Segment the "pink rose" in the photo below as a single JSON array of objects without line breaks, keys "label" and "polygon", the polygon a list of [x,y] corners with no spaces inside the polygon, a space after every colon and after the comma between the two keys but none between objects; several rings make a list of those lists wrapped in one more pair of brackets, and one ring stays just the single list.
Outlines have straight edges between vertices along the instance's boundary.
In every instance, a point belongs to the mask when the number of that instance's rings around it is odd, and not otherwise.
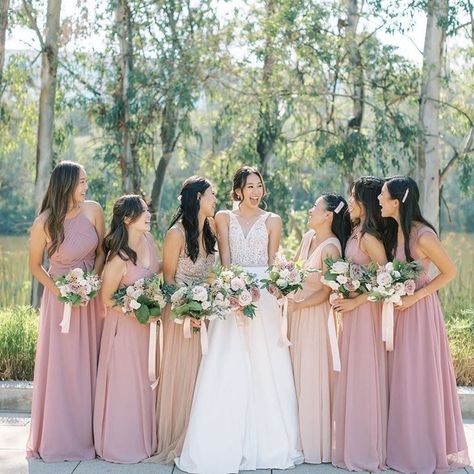
[{"label": "pink rose", "polygon": [[239,299],[235,296],[230,296],[229,299],[229,303],[231,308],[235,308],[239,307]]},{"label": "pink rose", "polygon": [[357,280],[349,280],[348,282],[344,284],[344,287],[347,291],[352,292],[357,290],[360,286],[360,282]]},{"label": "pink rose", "polygon": [[259,300],[260,298],[260,292],[259,288],[255,287],[253,287],[250,289],[250,293],[252,297],[252,301],[255,302]]},{"label": "pink rose", "polygon": [[410,280],[405,281],[404,286],[405,284],[405,290],[408,296],[409,295],[413,295],[416,289],[416,285],[414,280],[410,279]]}]

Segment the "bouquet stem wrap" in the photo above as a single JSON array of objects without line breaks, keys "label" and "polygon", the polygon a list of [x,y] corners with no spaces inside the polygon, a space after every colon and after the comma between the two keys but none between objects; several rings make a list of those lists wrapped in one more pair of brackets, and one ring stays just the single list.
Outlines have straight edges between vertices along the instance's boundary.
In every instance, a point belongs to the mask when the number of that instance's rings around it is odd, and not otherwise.
[{"label": "bouquet stem wrap", "polygon": [[384,301],[382,309],[382,339],[385,343],[387,351],[393,351],[394,329],[394,303],[390,301]]},{"label": "bouquet stem wrap", "polygon": [[[160,377],[162,358],[163,360],[163,327],[161,319],[157,320],[159,321],[150,322],[149,346],[148,357],[148,375],[152,390],[153,390],[157,387]],[[160,360],[159,365],[158,376],[156,373],[156,354],[157,328],[159,322],[159,354]]]},{"label": "bouquet stem wrap", "polygon": [[332,360],[333,366],[333,370],[339,372],[341,371],[341,363],[338,345],[336,330],[335,320],[335,316],[332,306],[329,312],[327,324],[328,324],[328,331]]},{"label": "bouquet stem wrap", "polygon": [[[208,354],[208,343],[207,328],[205,322],[201,320],[200,325],[200,338],[202,355],[204,356]],[[184,337],[188,339],[192,338],[191,325],[191,319],[189,316],[184,319],[183,330]]]},{"label": "bouquet stem wrap", "polygon": [[283,296],[277,300],[279,306],[281,310],[281,318],[282,316],[281,325],[281,332],[280,337],[278,342],[280,345],[288,347],[292,345],[287,336],[288,332],[288,296]]},{"label": "bouquet stem wrap", "polygon": [[62,320],[59,325],[61,328],[61,333],[69,333],[71,315],[72,305],[69,303],[65,303],[64,306],[63,315]]}]

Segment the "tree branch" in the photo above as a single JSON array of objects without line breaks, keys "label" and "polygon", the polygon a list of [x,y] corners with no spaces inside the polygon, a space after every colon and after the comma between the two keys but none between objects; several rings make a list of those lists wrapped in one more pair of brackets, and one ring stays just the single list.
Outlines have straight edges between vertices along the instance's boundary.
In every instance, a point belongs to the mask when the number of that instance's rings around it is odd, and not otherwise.
[{"label": "tree branch", "polygon": [[26,0],[22,1],[25,12],[28,18],[30,23],[30,27],[34,30],[38,38],[41,48],[42,51],[46,50],[45,49],[45,43],[42,35],[38,27],[36,19],[33,15],[32,11],[32,7],[30,3]]}]

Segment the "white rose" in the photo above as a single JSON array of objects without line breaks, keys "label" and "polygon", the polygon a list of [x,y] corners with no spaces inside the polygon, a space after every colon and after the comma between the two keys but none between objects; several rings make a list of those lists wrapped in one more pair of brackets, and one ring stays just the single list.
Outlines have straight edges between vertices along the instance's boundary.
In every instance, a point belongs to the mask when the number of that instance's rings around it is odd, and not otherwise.
[{"label": "white rose", "polygon": [[376,278],[378,286],[387,286],[391,284],[392,282],[392,278],[389,273],[383,271],[379,273],[378,273]]},{"label": "white rose", "polygon": [[198,285],[194,287],[193,286],[192,291],[193,299],[196,301],[203,302],[207,300],[208,298],[208,294],[207,289],[200,285]]},{"label": "white rose", "polygon": [[279,278],[276,282],[277,287],[283,289],[287,287],[288,286],[288,282],[285,279]]},{"label": "white rose", "polygon": [[387,272],[392,272],[394,267],[393,266],[393,262],[389,262],[384,266],[386,267],[384,267]]},{"label": "white rose", "polygon": [[245,283],[242,279],[238,277],[235,277],[231,280],[230,285],[230,286],[233,291],[237,291],[245,288]]},{"label": "white rose", "polygon": [[134,300],[131,300],[129,304],[132,309],[135,310],[139,309],[141,306],[141,305],[138,301]]},{"label": "white rose", "polygon": [[249,291],[245,290],[239,295],[239,304],[242,306],[246,306],[252,303],[252,297]]},{"label": "white rose", "polygon": [[171,302],[176,304],[177,303],[181,301],[185,295],[187,291],[188,290],[184,287],[182,287],[180,288],[172,294],[171,298]]},{"label": "white rose", "polygon": [[70,291],[70,289],[68,285],[63,286],[59,287],[61,295],[61,296],[66,297]]},{"label": "white rose", "polygon": [[336,261],[338,262],[334,262],[331,268],[331,273],[339,274],[343,274],[347,272],[349,269],[349,263],[342,261]]},{"label": "white rose", "polygon": [[285,269],[281,270],[280,274],[280,278],[284,279],[288,279],[289,275],[290,277],[290,271],[288,269]]},{"label": "white rose", "polygon": [[70,271],[68,276],[72,279],[77,280],[83,279],[84,273],[84,271],[80,268],[76,268]]},{"label": "white rose", "polygon": [[210,308],[211,307],[211,303],[208,301],[203,301],[201,305],[203,310],[206,310]]},{"label": "white rose", "polygon": [[347,283],[348,279],[348,278],[343,275],[339,275],[336,277],[336,281],[341,284],[343,285],[343,284]]}]

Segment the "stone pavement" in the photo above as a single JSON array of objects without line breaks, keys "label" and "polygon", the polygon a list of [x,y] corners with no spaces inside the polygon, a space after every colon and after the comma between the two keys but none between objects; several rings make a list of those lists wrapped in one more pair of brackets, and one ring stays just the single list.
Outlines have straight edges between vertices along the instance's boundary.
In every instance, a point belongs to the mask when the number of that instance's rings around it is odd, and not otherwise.
[{"label": "stone pavement", "polygon": [[[129,465],[108,463],[100,460],[46,464],[39,460],[25,460],[25,447],[29,431],[30,418],[24,414],[0,413],[0,474],[90,474],[122,473],[141,474],[153,473],[158,474],[179,474],[183,472],[172,466],[142,463]],[[302,474],[340,474],[346,471],[335,468],[328,464],[314,465],[304,464],[288,471],[289,473]],[[474,419],[464,419],[464,426],[467,437],[471,461],[474,456]],[[262,470],[260,471],[248,471],[249,473],[284,474],[280,470]],[[474,470],[470,467],[462,470],[453,471],[457,474],[474,474]],[[384,471],[388,474],[394,471]]]}]

